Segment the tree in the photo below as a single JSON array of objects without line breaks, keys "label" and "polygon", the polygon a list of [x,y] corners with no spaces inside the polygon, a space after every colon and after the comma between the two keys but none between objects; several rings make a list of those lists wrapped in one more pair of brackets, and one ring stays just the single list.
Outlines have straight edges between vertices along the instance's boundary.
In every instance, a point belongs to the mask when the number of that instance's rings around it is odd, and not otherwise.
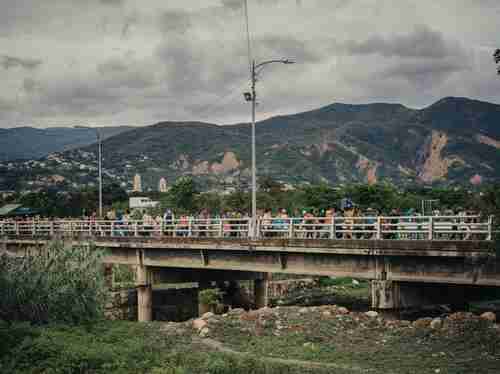
[{"label": "tree", "polygon": [[225,197],[223,205],[225,210],[230,211],[234,211],[242,213],[247,213],[250,211],[251,201],[251,197],[249,193],[243,192],[242,190],[238,190],[230,194]]},{"label": "tree", "polygon": [[193,213],[196,207],[196,202],[197,188],[193,179],[189,177],[182,177],[178,178],[167,194],[166,199],[162,201],[162,205],[169,205],[167,206],[162,206],[165,208],[172,208],[180,212],[185,213]]},{"label": "tree", "polygon": [[222,205],[222,199],[220,195],[212,192],[207,192],[209,193],[205,193],[199,194],[196,198],[196,206],[199,211],[203,209],[207,209],[211,214],[216,214],[220,213]]},{"label": "tree", "polygon": [[340,197],[335,189],[325,184],[318,185],[313,185],[304,187],[303,192],[304,190],[303,202],[307,208],[314,208],[318,209],[323,210],[336,206]]},{"label": "tree", "polygon": [[498,68],[497,66],[497,71],[499,75],[500,73],[500,49],[497,49],[494,54],[494,60],[496,64],[499,64]]}]

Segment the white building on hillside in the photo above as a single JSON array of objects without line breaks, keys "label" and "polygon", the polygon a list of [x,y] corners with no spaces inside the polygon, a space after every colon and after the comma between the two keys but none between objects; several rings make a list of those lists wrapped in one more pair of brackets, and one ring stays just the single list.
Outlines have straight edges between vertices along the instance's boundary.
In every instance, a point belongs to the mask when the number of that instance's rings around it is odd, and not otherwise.
[{"label": "white building on hillside", "polygon": [[140,174],[136,174],[134,177],[133,182],[133,192],[142,192],[142,183]]},{"label": "white building on hillside", "polygon": [[164,193],[168,191],[168,188],[166,179],[162,177],[159,182],[159,189],[158,187],[159,192]]},{"label": "white building on hillside", "polygon": [[130,197],[129,200],[129,208],[132,209],[142,209],[155,208],[159,205],[159,201],[154,201],[147,197]]}]

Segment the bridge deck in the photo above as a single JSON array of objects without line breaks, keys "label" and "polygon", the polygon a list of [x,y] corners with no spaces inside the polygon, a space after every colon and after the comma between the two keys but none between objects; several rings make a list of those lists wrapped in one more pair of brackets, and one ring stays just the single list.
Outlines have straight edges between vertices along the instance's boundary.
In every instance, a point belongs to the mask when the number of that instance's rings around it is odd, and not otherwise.
[{"label": "bridge deck", "polygon": [[[107,248],[105,262],[145,266],[175,270],[181,268],[300,274],[339,276],[348,276],[366,279],[379,279],[408,282],[461,284],[491,286],[500,286],[500,262],[497,258],[493,242],[488,241],[360,240],[300,239],[267,239],[251,240],[242,238],[238,239],[173,237],[101,237],[83,239],[63,238],[70,245],[94,245],[98,248]],[[50,240],[40,238],[7,238],[0,242],[4,251],[12,255],[21,255],[26,248],[43,246]]]}]

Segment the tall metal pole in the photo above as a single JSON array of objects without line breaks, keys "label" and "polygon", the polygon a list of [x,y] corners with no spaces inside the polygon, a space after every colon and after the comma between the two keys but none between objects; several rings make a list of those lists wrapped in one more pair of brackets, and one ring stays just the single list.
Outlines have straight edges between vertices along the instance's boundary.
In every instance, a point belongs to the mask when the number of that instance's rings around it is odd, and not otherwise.
[{"label": "tall metal pole", "polygon": [[257,73],[257,69],[261,68],[265,65],[273,63],[293,64],[293,61],[283,59],[281,60],[269,60],[256,64],[255,60],[252,61],[251,72],[251,93],[246,92],[244,95],[246,100],[252,102],[252,213],[250,223],[251,223],[250,236],[254,238],[258,236],[257,227],[257,191],[256,168],[256,110],[257,98],[256,91]]},{"label": "tall metal pole", "polygon": [[98,162],[99,182],[99,217],[102,218],[103,216],[103,212],[102,191],[102,142],[99,130],[96,130],[97,134],[98,142]]},{"label": "tall metal pole", "polygon": [[255,126],[256,112],[256,68],[255,59],[252,62],[252,212],[251,221],[252,225],[251,236],[256,238],[257,232],[257,200],[256,191],[257,187],[256,176],[256,130]]}]

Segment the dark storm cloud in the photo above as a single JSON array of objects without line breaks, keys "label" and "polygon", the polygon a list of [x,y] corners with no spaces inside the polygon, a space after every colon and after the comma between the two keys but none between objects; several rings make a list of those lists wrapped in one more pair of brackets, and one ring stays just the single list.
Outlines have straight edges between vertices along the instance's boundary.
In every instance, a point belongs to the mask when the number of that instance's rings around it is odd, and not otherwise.
[{"label": "dark storm cloud", "polygon": [[28,70],[33,70],[39,67],[43,62],[43,61],[39,59],[27,58],[21,58],[13,56],[3,55],[0,58],[0,64],[3,68],[7,70],[11,68],[20,68]]},{"label": "dark storm cloud", "polygon": [[97,71],[101,74],[103,75],[110,74],[118,72],[126,72],[128,69],[126,63],[118,59],[111,59],[97,66]]},{"label": "dark storm cloud", "polygon": [[98,65],[96,69],[99,75],[99,79],[98,83],[104,88],[117,88],[140,89],[144,89],[155,84],[154,72],[145,68],[138,63],[133,62],[128,59],[112,58]]},{"label": "dark storm cloud", "polygon": [[264,48],[268,54],[277,58],[288,58],[292,60],[300,61],[300,63],[317,62],[321,61],[324,57],[317,47],[314,43],[296,39],[292,37],[276,36],[267,36],[255,41],[259,48]]},{"label": "dark storm cloud", "polygon": [[132,27],[137,24],[140,20],[140,15],[139,17],[138,13],[132,13],[134,14],[127,15],[124,20],[122,29],[121,30],[121,35],[122,39],[126,38],[130,35]]},{"label": "dark storm cloud", "polygon": [[[99,123],[150,123],[155,120],[202,119],[222,123],[238,121],[238,115],[247,117],[248,105],[242,100],[241,93],[248,89],[249,75],[243,0],[147,0],[49,0],[0,0],[0,35],[2,46],[0,53],[0,73],[4,72],[0,92],[1,126],[9,126],[21,111],[24,119],[43,126],[50,123],[68,124],[81,118]],[[335,0],[248,0],[253,57],[259,61],[276,58],[289,58],[297,61],[295,65],[270,67],[260,77],[258,85],[259,99],[259,118],[277,113],[295,112],[338,101],[358,103],[369,101],[389,101],[421,106],[438,97],[457,94],[495,101],[500,99],[492,51],[500,45],[496,10],[500,9],[498,0]]]},{"label": "dark storm cloud", "polygon": [[187,32],[190,28],[192,24],[190,14],[186,12],[178,10],[170,10],[172,11],[163,12],[160,17],[160,27],[162,32],[166,34],[183,34]]},{"label": "dark storm cloud", "polygon": [[38,85],[37,81],[32,78],[25,78],[23,81],[23,88],[25,92],[30,93],[34,92],[37,89]]},{"label": "dark storm cloud", "polygon": [[376,54],[386,57],[395,57],[434,58],[438,59],[453,55],[458,55],[463,52],[458,43],[453,43],[446,41],[442,33],[433,30],[426,26],[422,25],[415,28],[412,32],[405,35],[397,35],[389,37],[374,36],[363,41],[357,41],[351,40],[337,45],[341,50],[353,55]]},{"label": "dark storm cloud", "polygon": [[222,6],[229,9],[234,10],[238,10],[243,8],[244,0],[221,0]]},{"label": "dark storm cloud", "polygon": [[451,74],[471,69],[473,67],[465,61],[460,61],[453,59],[443,59],[439,60],[431,60],[409,61],[400,62],[398,65],[385,69],[382,73],[382,77],[390,78],[391,77],[402,78],[420,86],[425,85],[429,87],[440,83],[451,75]]},{"label": "dark storm cloud", "polygon": [[107,5],[118,6],[123,5],[124,0],[99,0],[100,3]]}]

